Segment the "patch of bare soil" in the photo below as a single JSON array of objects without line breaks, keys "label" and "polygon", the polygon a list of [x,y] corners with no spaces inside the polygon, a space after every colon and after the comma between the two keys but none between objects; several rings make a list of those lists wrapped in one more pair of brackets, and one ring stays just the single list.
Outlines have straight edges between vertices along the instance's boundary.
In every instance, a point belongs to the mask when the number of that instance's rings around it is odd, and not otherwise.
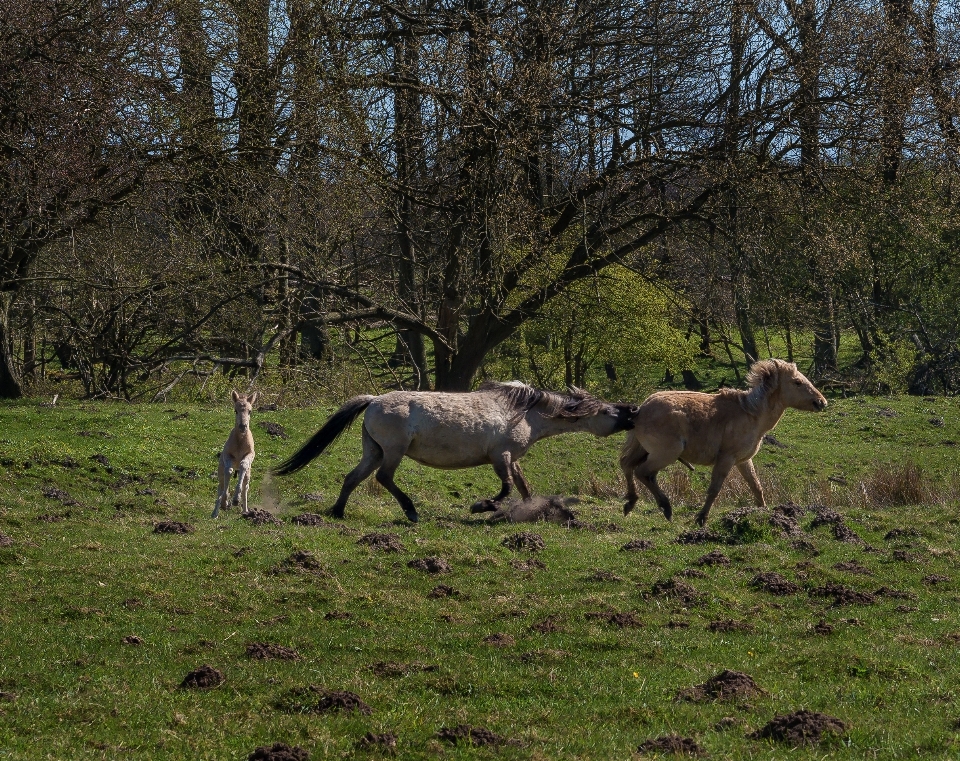
[{"label": "patch of bare soil", "polygon": [[587,620],[599,620],[616,626],[620,628],[639,628],[643,627],[643,623],[634,612],[629,612],[596,611],[598,612],[589,612],[584,615]]},{"label": "patch of bare soil", "polygon": [[874,575],[870,569],[864,566],[856,560],[852,560],[850,561],[844,561],[834,564],[833,568],[840,571],[861,575],[868,576]]},{"label": "patch of bare soil", "polygon": [[560,625],[558,617],[552,615],[546,617],[541,621],[531,626],[530,631],[542,634],[556,633],[557,632],[563,631],[563,627]]},{"label": "patch of bare soil", "polygon": [[837,522],[832,525],[832,532],[835,539],[841,542],[850,544],[865,545],[866,543],[860,536],[841,521]]},{"label": "patch of bare soil", "polygon": [[799,539],[791,542],[791,549],[813,557],[819,556],[820,552],[814,544],[807,539]]},{"label": "patch of bare soil", "polygon": [[362,536],[356,543],[368,546],[372,549],[387,552],[404,552],[405,548],[399,536],[387,533],[378,533],[374,532]]},{"label": "patch of bare soil", "polygon": [[329,621],[340,621],[352,619],[352,613],[345,611],[338,611],[329,611],[324,614],[324,620]]},{"label": "patch of bare soil", "polygon": [[12,545],[14,541],[10,536],[0,533],[0,547],[7,547]]},{"label": "patch of bare soil", "polygon": [[646,551],[654,548],[654,542],[644,539],[634,539],[623,545],[620,549],[622,551]]},{"label": "patch of bare soil", "polygon": [[62,504],[67,507],[80,505],[80,502],[71,497],[67,492],[57,487],[49,485],[42,488],[41,491],[44,496],[50,499],[54,499],[58,501]]},{"label": "patch of bare soil", "polygon": [[883,597],[891,599],[895,599],[912,600],[916,599],[916,595],[910,592],[895,589],[884,586],[875,591],[873,594],[878,597]]},{"label": "patch of bare soil", "polygon": [[502,539],[501,545],[515,552],[526,551],[534,552],[542,550],[546,547],[541,535],[531,532],[521,532]]},{"label": "patch of bare soil", "polygon": [[824,619],[821,618],[812,628],[812,632],[817,635],[826,636],[832,634],[835,630],[834,626],[830,624]]},{"label": "patch of bare soil", "polygon": [[108,473],[112,473],[113,469],[108,459],[105,455],[101,454],[94,454],[90,456],[90,459],[104,467]]},{"label": "patch of bare soil", "polygon": [[950,582],[951,581],[950,577],[939,574],[930,574],[921,579],[922,582],[928,585],[934,586]]},{"label": "patch of bare soil", "polygon": [[752,632],[754,627],[749,623],[732,619],[720,619],[712,621],[707,625],[707,629],[714,633],[748,632]]},{"label": "patch of bare soil", "polygon": [[662,597],[675,600],[687,606],[695,605],[701,598],[701,593],[688,583],[673,577],[667,579],[658,581],[653,584],[651,588],[651,595],[658,597]]},{"label": "patch of bare soil", "polygon": [[842,522],[842,516],[836,511],[824,506],[813,506],[815,516],[811,524],[811,528],[817,528],[823,525],[833,524],[838,522]]},{"label": "patch of bare soil", "polygon": [[754,680],[751,676],[745,673],[733,670],[725,670],[703,683],[680,691],[676,699],[694,702],[705,702],[711,700],[737,700],[767,693]]},{"label": "patch of bare soil", "polygon": [[298,652],[292,648],[276,644],[260,642],[251,642],[246,644],[246,654],[249,658],[259,660],[270,660],[274,659],[283,660],[297,660],[301,657]]},{"label": "patch of bare soil", "polygon": [[850,604],[875,604],[876,598],[871,594],[854,590],[841,584],[829,583],[823,586],[810,589],[809,595],[813,597],[833,597],[834,601],[833,605],[838,606]]},{"label": "patch of bare soil", "polygon": [[517,743],[495,733],[485,727],[473,727],[463,723],[451,728],[443,727],[437,732],[436,737],[441,740],[456,745],[466,744],[481,747],[494,747]]},{"label": "patch of bare soil", "polygon": [[241,513],[240,517],[256,526],[269,525],[282,525],[282,522],[271,513],[265,510],[258,508],[254,508],[249,510],[245,515]]},{"label": "patch of bare soil", "polygon": [[515,645],[516,641],[514,637],[508,634],[498,632],[489,635],[483,638],[482,642],[487,645],[498,647],[510,647]]},{"label": "patch of bare soil", "polygon": [[397,737],[393,732],[378,733],[368,732],[357,741],[357,747],[362,750],[369,750],[392,753],[397,749]]},{"label": "patch of bare soil", "polygon": [[160,534],[186,534],[193,533],[197,530],[192,524],[184,522],[174,521],[161,521],[154,525],[153,533]]},{"label": "patch of bare soil", "polygon": [[691,568],[687,568],[678,572],[677,575],[686,578],[706,578],[707,574],[697,569]]},{"label": "patch of bare soil", "polygon": [[285,440],[289,437],[283,426],[275,422],[261,421],[257,424],[266,431],[271,437]]},{"label": "patch of bare soil", "polygon": [[128,635],[122,638],[122,644],[133,645],[141,645],[145,642],[142,638],[136,635]]},{"label": "patch of bare soil", "polygon": [[40,522],[53,523],[58,523],[71,517],[71,510],[67,510],[60,513],[45,513],[37,516],[36,520]]},{"label": "patch of bare soil", "polygon": [[515,559],[510,561],[510,565],[515,569],[521,571],[545,570],[547,566],[544,562],[536,558],[531,558],[527,559]]},{"label": "patch of bare soil", "polygon": [[326,520],[319,514],[307,512],[291,518],[291,523],[303,526],[311,526],[315,527],[324,526],[339,526],[339,524],[335,524]]},{"label": "patch of bare soil", "polygon": [[313,553],[305,550],[296,550],[287,557],[281,561],[271,569],[271,573],[276,574],[305,572],[320,575],[326,575],[326,572],[319,560],[315,557]]},{"label": "patch of bare soil", "polygon": [[666,627],[670,629],[688,629],[690,626],[690,622],[683,620],[674,620],[672,619],[667,622]]},{"label": "patch of bare soil", "polygon": [[917,529],[913,528],[899,529],[899,528],[888,531],[884,538],[887,541],[892,541],[909,538],[919,538],[921,535]]},{"label": "patch of bare soil", "polygon": [[702,556],[695,561],[696,565],[701,566],[730,565],[730,560],[724,553],[719,550],[714,550]]},{"label": "patch of bare soil", "polygon": [[895,612],[902,613],[906,613],[915,612],[919,610],[919,608],[915,606],[899,605],[894,608]]},{"label": "patch of bare soil", "polygon": [[356,712],[369,716],[373,710],[353,692],[331,690],[315,685],[301,688],[294,688],[288,691],[275,702],[275,707],[284,712],[302,714],[317,714],[337,712]]},{"label": "patch of bare soil", "polygon": [[212,689],[217,687],[224,683],[225,678],[222,672],[208,665],[204,664],[198,668],[188,673],[180,683],[179,687],[183,689]]},{"label": "patch of bare soil", "polygon": [[705,753],[702,747],[692,738],[683,737],[679,735],[671,734],[647,740],[637,747],[638,753],[643,754],[681,755],[700,756]]},{"label": "patch of bare soil", "polygon": [[915,553],[904,550],[893,550],[892,555],[893,559],[899,562],[904,562],[911,563],[918,562],[921,560],[920,556]]},{"label": "patch of bare soil", "polygon": [[700,529],[684,531],[677,537],[676,542],[682,544],[726,543],[726,537],[718,533],[706,528],[700,528]]},{"label": "patch of bare soil", "polygon": [[448,585],[440,584],[431,589],[427,596],[430,599],[441,599],[460,595],[460,591]]},{"label": "patch of bare soil", "polygon": [[796,746],[807,744],[818,744],[823,738],[824,734],[842,735],[848,728],[847,724],[841,720],[822,713],[804,710],[800,710],[790,714],[776,716],[767,724],[759,730],[748,736],[752,739],[770,739]]},{"label": "patch of bare soil", "polygon": [[375,676],[386,678],[393,678],[406,676],[413,673],[433,672],[437,670],[437,666],[415,662],[407,663],[388,662],[380,661],[368,666]]},{"label": "patch of bare soil", "polygon": [[275,743],[270,746],[261,746],[256,748],[248,757],[248,761],[309,761],[309,754],[307,750],[299,746],[290,746],[283,743]]},{"label": "patch of bare soil", "polygon": [[790,537],[801,536],[803,533],[797,518],[775,509],[768,520],[769,525],[778,530],[784,535]]},{"label": "patch of bare soil", "polygon": [[762,572],[755,575],[749,584],[754,587],[768,592],[772,594],[781,596],[794,594],[800,591],[800,587],[796,584],[788,580],[781,575],[775,572]]},{"label": "patch of bare soil", "polygon": [[407,566],[413,569],[432,574],[447,573],[451,571],[449,563],[443,558],[436,556],[429,556],[422,558],[414,559],[407,563]]},{"label": "patch of bare soil", "polygon": [[624,578],[608,570],[601,569],[595,571],[587,577],[587,581],[600,582],[620,582],[624,581]]}]

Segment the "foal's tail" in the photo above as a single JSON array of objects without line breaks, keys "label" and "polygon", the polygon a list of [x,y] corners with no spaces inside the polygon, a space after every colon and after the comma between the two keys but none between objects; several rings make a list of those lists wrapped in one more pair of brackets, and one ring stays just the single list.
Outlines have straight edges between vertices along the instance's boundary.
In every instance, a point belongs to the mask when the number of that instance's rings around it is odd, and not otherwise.
[{"label": "foal's tail", "polygon": [[298,450],[285,461],[277,466],[272,471],[274,475],[281,476],[296,472],[301,469],[318,456],[344,432],[369,405],[376,397],[368,395],[362,395],[349,400],[329,418],[322,428],[315,434]]}]

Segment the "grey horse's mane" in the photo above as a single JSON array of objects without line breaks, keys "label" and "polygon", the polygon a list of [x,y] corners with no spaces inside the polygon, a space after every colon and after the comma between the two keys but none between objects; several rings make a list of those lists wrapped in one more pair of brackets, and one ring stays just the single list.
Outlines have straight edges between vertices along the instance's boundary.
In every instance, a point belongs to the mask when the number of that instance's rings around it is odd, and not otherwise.
[{"label": "grey horse's mane", "polygon": [[737,395],[742,406],[748,413],[755,415],[760,412],[768,396],[779,386],[780,378],[785,375],[791,378],[797,371],[796,364],[777,359],[769,359],[755,362],[751,367],[746,379],[749,390],[745,391],[729,389],[723,389],[722,394]]},{"label": "grey horse's mane", "polygon": [[599,414],[604,408],[606,403],[583,390],[575,387],[570,387],[569,393],[563,394],[540,389],[517,382],[503,383],[489,381],[482,384],[478,390],[495,392],[516,414],[515,420],[519,420],[527,412],[536,408],[539,413],[549,418],[576,418]]}]

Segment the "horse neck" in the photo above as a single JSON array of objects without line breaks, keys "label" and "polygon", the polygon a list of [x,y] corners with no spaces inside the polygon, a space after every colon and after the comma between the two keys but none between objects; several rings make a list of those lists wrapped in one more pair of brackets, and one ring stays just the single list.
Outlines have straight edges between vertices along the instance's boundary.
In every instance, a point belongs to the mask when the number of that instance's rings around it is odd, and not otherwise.
[{"label": "horse neck", "polygon": [[765,397],[758,411],[758,420],[764,433],[774,428],[784,414],[786,407],[783,402],[779,390]]},{"label": "horse neck", "polygon": [[533,409],[532,414],[528,414],[527,419],[531,432],[531,443],[546,438],[566,433],[579,431],[583,429],[576,422],[569,419],[548,417]]}]

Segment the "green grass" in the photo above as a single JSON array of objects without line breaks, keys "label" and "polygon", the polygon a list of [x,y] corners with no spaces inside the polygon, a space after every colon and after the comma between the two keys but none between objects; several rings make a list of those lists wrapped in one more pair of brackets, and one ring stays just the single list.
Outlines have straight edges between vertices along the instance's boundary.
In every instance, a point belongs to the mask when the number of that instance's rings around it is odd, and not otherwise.
[{"label": "green grass", "polygon": [[[777,714],[805,707],[837,716],[852,726],[846,737],[791,752],[793,758],[952,758],[960,754],[960,641],[957,494],[960,405],[956,399],[836,399],[820,416],[789,411],[774,435],[789,448],[764,447],[756,460],[771,501],[829,502],[877,552],[836,541],[827,527],[804,529],[821,554],[811,558],[765,525],[754,542],[732,545],[680,545],[673,541],[690,523],[708,474],[700,468],[689,483],[679,466],[666,474],[672,488],[686,495],[670,525],[646,503],[625,519],[616,500],[618,440],[574,436],[542,442],[524,461],[526,475],[538,493],[581,493],[580,517],[599,530],[570,530],[540,523],[545,570],[518,572],[501,540],[524,527],[474,522],[467,507],[499,486],[489,468],[445,473],[404,462],[397,479],[420,508],[422,524],[408,525],[392,498],[365,484],[354,494],[342,529],[251,525],[230,512],[213,522],[216,454],[233,421],[228,407],[67,403],[50,410],[30,401],[0,407],[0,530],[14,541],[0,550],[0,693],[0,758],[135,758],[244,759],[258,745],[280,741],[305,747],[314,759],[375,755],[354,747],[364,732],[396,732],[399,758],[628,758],[642,741],[671,731],[694,738],[716,759],[783,758],[789,749],[745,737]],[[282,518],[321,508],[301,495],[320,492],[326,508],[360,453],[356,428],[310,468],[264,489],[264,472],[320,426],[329,408],[254,414],[285,426],[290,440],[272,439],[257,426],[253,502],[277,503]],[[866,592],[887,585],[917,598],[838,607],[804,592],[778,598],[749,586],[758,571],[776,571],[804,586],[836,581]],[[288,690],[309,685],[354,691],[374,710],[371,716],[295,714],[277,710]],[[768,693],[745,702],[696,704],[675,700],[676,693],[727,668],[748,672]],[[920,466],[930,504],[883,507],[862,490],[907,461]],[[694,607],[651,594],[651,588],[718,546],[733,561],[686,580],[704,596]],[[434,737],[441,726],[478,725],[521,742],[497,750],[447,745]],[[206,662],[224,672],[227,682],[209,692],[177,689],[187,672]],[[245,644],[256,641],[292,646],[303,656],[299,661],[248,660]],[[272,572],[296,548],[312,551],[325,569],[321,574]],[[376,530],[399,534],[407,550],[401,554],[380,553],[357,544],[359,536]],[[636,613],[644,627],[623,630],[584,616],[604,609]],[[407,567],[408,560],[429,555],[445,557],[453,571],[436,578]],[[713,527],[731,507],[748,502],[736,476],[712,514]],[[435,667],[395,677],[377,676],[368,668],[379,660]],[[152,534],[153,523],[163,519],[190,521],[198,531],[182,536]],[[707,623],[728,617],[751,623],[752,632],[712,633]],[[835,563],[855,559],[871,570],[872,578],[834,570]],[[439,582],[457,588],[458,597],[431,600],[426,595]],[[562,630],[539,635],[530,626],[554,615]],[[67,507],[42,492],[56,486],[81,504]],[[655,542],[646,552],[619,552],[634,537]],[[920,535],[887,542],[886,531],[909,526]],[[509,634],[516,644],[498,647],[482,643],[493,633]],[[810,633],[821,617],[837,627],[830,637]],[[611,571],[622,581],[591,581],[597,570]],[[733,729],[714,729],[726,715],[739,719]],[[894,549],[915,554],[914,563],[894,560]],[[921,581],[933,573],[951,578],[934,586]],[[140,646],[122,644],[131,633],[145,640]],[[346,620],[324,618],[333,611],[350,613]]]}]

